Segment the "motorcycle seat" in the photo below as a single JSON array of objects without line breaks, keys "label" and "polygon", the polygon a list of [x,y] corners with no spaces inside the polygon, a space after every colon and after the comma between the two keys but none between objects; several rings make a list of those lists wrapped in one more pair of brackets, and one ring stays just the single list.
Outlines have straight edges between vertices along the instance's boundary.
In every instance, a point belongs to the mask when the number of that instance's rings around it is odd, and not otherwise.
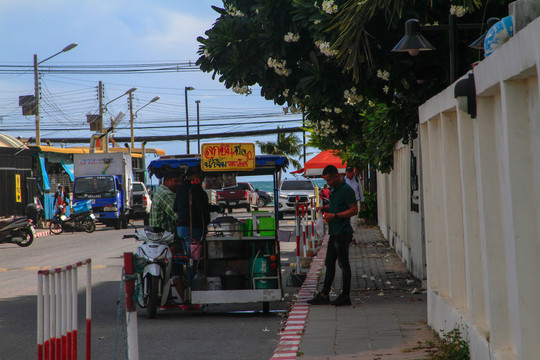
[{"label": "motorcycle seat", "polygon": [[21,219],[27,219],[27,217],[21,216],[13,216],[15,217],[5,219],[1,219],[0,222],[0,228],[2,228],[8,225],[9,224]]}]

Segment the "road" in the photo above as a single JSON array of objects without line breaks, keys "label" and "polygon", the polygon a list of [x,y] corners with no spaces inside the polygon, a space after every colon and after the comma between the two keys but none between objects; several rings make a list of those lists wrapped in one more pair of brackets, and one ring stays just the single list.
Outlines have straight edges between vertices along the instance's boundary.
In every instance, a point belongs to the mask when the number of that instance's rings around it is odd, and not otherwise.
[{"label": "road", "polygon": [[[2,338],[0,350],[3,360],[36,359],[36,314],[37,270],[66,265],[88,258],[92,258],[92,359],[125,359],[125,310],[120,279],[122,270],[124,252],[133,252],[138,244],[132,239],[122,239],[123,234],[132,233],[132,230],[116,230],[99,226],[93,234],[79,233],[40,237],[27,249],[10,244],[0,244],[0,334]],[[235,304],[209,305],[202,311],[188,311],[174,310],[160,311],[156,319],[147,320],[143,309],[138,312],[139,353],[141,359],[163,359],[174,358],[197,359],[269,359],[275,349],[291,298],[298,289],[286,287],[284,300],[270,304],[270,313],[263,314],[261,304]],[[86,269],[79,270],[79,358],[84,360],[85,314],[84,290]],[[283,283],[290,271],[289,262],[294,260],[294,243],[282,242]],[[283,221],[284,225],[293,221]]]}]

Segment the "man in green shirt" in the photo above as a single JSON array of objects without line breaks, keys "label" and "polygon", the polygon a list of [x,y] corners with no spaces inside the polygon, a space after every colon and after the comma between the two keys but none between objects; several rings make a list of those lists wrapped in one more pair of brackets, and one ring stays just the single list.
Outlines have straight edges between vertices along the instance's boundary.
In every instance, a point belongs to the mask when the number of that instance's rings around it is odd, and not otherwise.
[{"label": "man in green shirt", "polygon": [[[325,260],[326,273],[322,290],[313,298],[307,301],[311,305],[331,304],[337,306],[351,305],[350,295],[351,281],[351,269],[349,259],[349,245],[353,237],[353,230],[350,223],[350,217],[354,216],[358,213],[358,209],[355,194],[353,189],[343,181],[336,167],[332,165],[327,165],[323,171],[323,178],[331,188],[331,191],[328,208],[323,217],[328,224],[329,230],[329,236],[327,252]],[[329,294],[334,279],[336,267],[335,268],[336,260],[341,270],[343,283],[342,288],[342,292],[335,300],[330,301]]]},{"label": "man in green shirt", "polygon": [[159,227],[176,235],[177,219],[177,215],[173,208],[177,189],[181,184],[181,177],[167,176],[164,177],[162,182],[153,196],[151,209],[149,219],[150,226]]},{"label": "man in green shirt", "polygon": [[[154,195],[153,195],[149,221],[150,226],[159,227],[166,231],[176,234],[177,220],[177,215],[173,208],[177,189],[182,183],[182,178],[178,176],[165,176]],[[183,302],[184,302],[184,284],[182,280],[182,266],[173,262],[171,270],[172,282]]]}]

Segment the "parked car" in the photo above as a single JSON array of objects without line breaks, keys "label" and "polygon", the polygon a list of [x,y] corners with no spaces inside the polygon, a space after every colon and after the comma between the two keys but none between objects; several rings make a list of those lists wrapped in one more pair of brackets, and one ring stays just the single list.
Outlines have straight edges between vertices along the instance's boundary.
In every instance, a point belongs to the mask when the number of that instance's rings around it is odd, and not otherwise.
[{"label": "parked car", "polygon": [[258,208],[266,206],[274,201],[273,196],[273,194],[262,190],[256,189],[255,190],[259,197],[258,200]]},{"label": "parked car", "polygon": [[259,197],[253,186],[249,183],[237,183],[237,186],[232,187],[220,190],[216,192],[216,198],[217,204],[222,206],[227,209],[230,214],[233,208],[245,208],[249,212],[254,210],[258,210],[258,201]]},{"label": "parked car", "polygon": [[151,206],[152,201],[149,193],[144,183],[140,182],[132,182],[132,200],[131,198],[132,205],[131,218],[141,218],[144,220],[144,224],[148,225],[149,221],[149,217]]},{"label": "parked car", "polygon": [[279,192],[279,201],[278,205],[279,211],[279,219],[283,219],[283,215],[286,213],[295,213],[296,209],[295,210],[296,197],[298,197],[300,204],[310,204],[312,200],[315,201],[316,194],[315,193],[315,186],[312,180],[308,179],[285,179],[281,184]]}]

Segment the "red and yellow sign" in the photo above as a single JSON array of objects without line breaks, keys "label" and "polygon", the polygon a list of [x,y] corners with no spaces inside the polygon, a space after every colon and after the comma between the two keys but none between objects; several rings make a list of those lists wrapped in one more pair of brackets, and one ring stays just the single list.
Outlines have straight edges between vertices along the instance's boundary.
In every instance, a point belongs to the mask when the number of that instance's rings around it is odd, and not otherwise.
[{"label": "red and yellow sign", "polygon": [[252,143],[211,143],[209,144],[203,144],[201,150],[201,167],[203,171],[252,171],[255,167],[255,145]]}]

